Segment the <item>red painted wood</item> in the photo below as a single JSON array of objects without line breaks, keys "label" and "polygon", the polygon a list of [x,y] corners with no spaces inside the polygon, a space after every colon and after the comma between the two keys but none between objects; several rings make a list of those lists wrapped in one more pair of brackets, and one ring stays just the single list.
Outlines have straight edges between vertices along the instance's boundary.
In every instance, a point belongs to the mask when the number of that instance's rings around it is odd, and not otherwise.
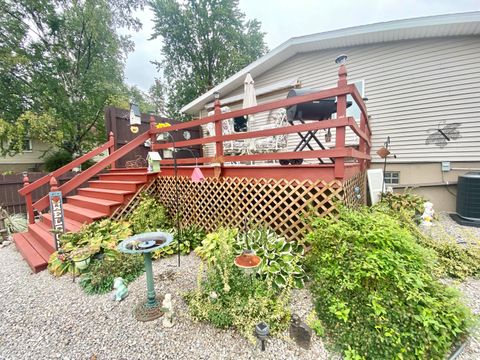
[{"label": "red painted wood", "polygon": [[94,198],[86,196],[80,195],[76,195],[67,197],[67,203],[73,205],[100,212],[106,213],[110,216],[116,208],[121,205],[121,202],[98,198]]},{"label": "red painted wood", "polygon": [[87,196],[93,198],[109,200],[113,201],[124,202],[129,198],[135,193],[134,191],[120,190],[107,189],[95,188],[78,188],[77,191],[78,195]]},{"label": "red painted wood", "polygon": [[364,101],[355,85],[352,84],[347,86],[348,88],[348,92],[352,97],[361,110],[361,114],[365,117],[366,121],[366,128],[370,128],[366,106]]},{"label": "red painted wood", "polygon": [[140,187],[143,183],[144,182],[126,181],[109,181],[98,180],[94,181],[89,181],[89,183],[90,187],[95,188],[107,189],[120,190],[124,190],[136,192]]},{"label": "red painted wood", "polygon": [[[64,222],[65,220],[65,227],[67,232],[75,232],[79,231],[83,224],[82,223],[69,218],[65,217]],[[48,214],[42,214],[41,216],[41,220],[46,226],[50,228],[52,227],[52,223],[51,214],[47,213]]]},{"label": "red painted wood", "polygon": [[48,183],[51,177],[58,177],[71,170],[74,168],[80,166],[84,162],[88,160],[101,153],[114,144],[110,140],[108,142],[84,155],[74,160],[68,164],[39,179],[25,187],[19,190],[20,195],[25,195],[29,193],[43,185]]},{"label": "red painted wood", "polygon": [[43,270],[47,268],[47,263],[36,250],[35,250],[24,236],[27,233],[17,233],[13,235],[13,239],[17,249],[22,255],[34,273],[36,273]]},{"label": "red painted wood", "polygon": [[[109,155],[111,155],[115,150],[115,145],[114,135],[113,131],[110,131],[109,134],[109,142],[111,142],[111,146],[109,148]],[[115,169],[115,162],[111,164],[111,169]]]},{"label": "red painted wood", "polygon": [[96,220],[109,215],[109,213],[96,211],[91,209],[87,209],[82,207],[73,205],[66,202],[63,207],[65,216],[81,223],[90,223]]},{"label": "red painted wood", "polygon": [[217,139],[222,136],[222,130],[223,132],[222,125],[222,121],[216,121],[221,113],[220,101],[217,99],[215,99],[214,108],[214,112],[215,130],[215,137],[217,138],[215,141],[215,156],[218,158],[223,157],[224,153],[223,147],[223,143],[221,140]]},{"label": "red painted wood", "polygon": [[[32,198],[30,193],[27,193],[25,196],[26,207],[27,211],[28,222],[32,225],[35,221],[34,216],[34,212],[33,207]],[[28,175],[26,172],[25,175],[23,179],[23,186],[24,188],[28,187],[30,183],[29,180]]]},{"label": "red painted wood", "polygon": [[[337,126],[335,136],[335,147],[337,150],[341,150],[345,149],[345,127]],[[345,157],[335,157],[335,163],[334,170],[335,178],[339,179],[343,179],[345,174]],[[337,97],[337,110],[336,114],[337,119],[341,119],[346,117],[346,95],[342,94]],[[347,86],[347,71],[345,65],[340,65],[338,72],[338,78],[337,87],[343,87]]]},{"label": "red painted wood", "polygon": [[48,261],[49,255],[55,251],[55,245],[52,233],[49,232],[49,228],[45,226],[47,225],[40,223],[30,224],[28,228],[28,233],[35,239],[36,243],[30,243],[37,250],[41,248],[42,250],[38,251],[43,258]]},{"label": "red painted wood", "polygon": [[155,129],[152,131],[156,134],[170,131],[186,129],[196,126],[204,125],[216,121],[242,116],[249,115],[270,110],[287,107],[298,104],[337,96],[349,93],[352,88],[348,86],[343,87],[338,87],[320,91],[300,96],[269,102],[252,107],[233,111],[227,113],[223,113],[217,116],[215,115],[205,117],[197,120],[189,121],[184,123],[173,125],[167,128]]},{"label": "red painted wood", "polygon": [[[348,126],[350,119],[356,125],[354,118],[346,118],[342,119],[336,119],[307,122],[309,123],[264,130],[260,130],[233,134],[218,136],[213,136],[183,141],[174,144],[178,147],[186,147],[194,145],[211,143],[217,141],[226,141],[247,139],[265,137],[302,132],[324,129],[340,126]],[[158,150],[172,147],[172,143],[164,143],[162,144],[155,144],[153,149]]]},{"label": "red painted wood", "polygon": [[[101,160],[97,163],[59,187],[64,195],[69,193],[92,177],[96,175],[106,167],[110,165],[123,156],[145,142],[149,137],[149,132],[145,132],[107,157]],[[33,205],[38,211],[45,209],[48,205],[48,196],[44,196]]]},{"label": "red painted wood", "polygon": [[138,173],[132,172],[134,173],[112,173],[100,174],[99,177],[100,180],[111,181],[119,181],[123,180],[130,181],[138,181],[145,182],[147,181],[149,176],[153,176],[151,174],[143,173],[138,172]]}]

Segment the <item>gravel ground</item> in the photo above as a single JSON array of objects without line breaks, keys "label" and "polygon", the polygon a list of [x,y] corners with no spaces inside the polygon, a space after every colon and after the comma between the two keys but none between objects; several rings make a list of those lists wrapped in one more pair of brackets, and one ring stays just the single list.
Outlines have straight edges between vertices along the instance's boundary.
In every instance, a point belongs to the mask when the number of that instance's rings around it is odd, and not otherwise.
[{"label": "gravel ground", "polygon": [[[327,352],[320,338],[314,337],[310,351],[301,350],[285,336],[281,339],[269,339],[266,352],[261,353],[259,348],[231,330],[226,331],[217,329],[207,324],[193,322],[188,316],[186,306],[181,298],[182,293],[195,287],[199,260],[193,254],[183,257],[181,268],[176,267],[176,256],[154,262],[154,275],[157,294],[171,293],[177,314],[176,325],[170,329],[162,328],[161,319],[145,323],[137,322],[133,317],[132,308],[146,293],[145,274],[129,285],[130,296],[118,304],[110,300],[110,294],[93,296],[85,295],[79,286],[68,276],[56,279],[46,271],[34,275],[12,245],[0,249],[0,359],[87,359],[91,360],[114,359],[324,359],[340,358]],[[458,241],[480,239],[480,229],[467,228],[457,225],[445,214],[439,215],[438,229],[456,237]],[[480,315],[480,280],[470,279],[462,283],[452,283],[463,293],[465,301],[475,313]],[[292,309],[304,319],[312,308],[312,300],[307,290],[297,290],[293,292]],[[478,331],[468,342],[459,360],[480,359],[480,335]]]},{"label": "gravel ground", "polygon": [[[310,352],[301,349],[287,339],[269,339],[265,353],[260,352],[258,348],[233,331],[219,330],[207,324],[192,322],[186,313],[186,306],[181,298],[182,293],[196,286],[198,259],[192,254],[182,258],[181,269],[176,267],[176,256],[154,262],[154,275],[157,294],[171,293],[177,313],[177,323],[172,329],[162,328],[161,319],[145,323],[137,322],[133,317],[132,310],[135,304],[146,295],[145,274],[129,285],[129,296],[118,304],[110,300],[110,294],[95,296],[85,295],[79,286],[68,276],[56,279],[46,271],[33,275],[12,244],[0,250],[0,359],[149,359],[327,359],[328,355],[320,339],[315,337]],[[312,306],[308,291],[295,291],[293,306],[302,317],[309,313]]]}]

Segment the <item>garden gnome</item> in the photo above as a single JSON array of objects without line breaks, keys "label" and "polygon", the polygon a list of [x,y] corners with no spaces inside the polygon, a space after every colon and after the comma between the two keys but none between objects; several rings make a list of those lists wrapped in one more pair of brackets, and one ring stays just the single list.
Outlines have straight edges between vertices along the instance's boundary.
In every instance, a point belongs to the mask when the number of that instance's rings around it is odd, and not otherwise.
[{"label": "garden gnome", "polygon": [[434,214],[433,203],[429,202],[425,202],[424,205],[424,212],[421,217],[423,221],[422,220],[422,225],[427,227],[432,226],[432,222]]},{"label": "garden gnome", "polygon": [[128,290],[125,284],[123,279],[120,277],[114,279],[114,283],[113,287],[115,291],[112,295],[112,300],[116,301],[120,301],[124,299],[128,294]]},{"label": "garden gnome", "polygon": [[312,329],[305,324],[300,318],[297,314],[292,314],[292,322],[290,328],[290,337],[295,341],[297,345],[307,350],[310,349],[311,340],[312,334]]},{"label": "garden gnome", "polygon": [[165,312],[162,323],[165,328],[168,328],[173,327],[174,323],[173,318],[174,314],[173,313],[173,306],[171,296],[171,294],[166,294],[162,303],[162,310]]}]

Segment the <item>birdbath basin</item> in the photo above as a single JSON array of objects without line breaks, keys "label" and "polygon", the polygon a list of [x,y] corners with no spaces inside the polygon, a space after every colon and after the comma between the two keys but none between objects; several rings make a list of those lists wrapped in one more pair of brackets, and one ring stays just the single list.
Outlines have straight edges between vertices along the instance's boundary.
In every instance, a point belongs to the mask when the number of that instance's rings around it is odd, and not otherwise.
[{"label": "birdbath basin", "polygon": [[120,252],[131,254],[143,254],[144,258],[147,283],[147,300],[140,303],[135,307],[134,312],[135,316],[138,321],[151,321],[163,315],[160,303],[156,296],[154,286],[152,266],[152,260],[151,253],[164,247],[169,245],[173,239],[173,234],[162,232],[149,232],[147,233],[138,234],[122,241],[117,247]]},{"label": "birdbath basin", "polygon": [[237,267],[245,271],[246,274],[250,274],[261,264],[262,260],[261,258],[256,255],[252,252],[244,251],[243,253],[235,258],[234,263]]}]

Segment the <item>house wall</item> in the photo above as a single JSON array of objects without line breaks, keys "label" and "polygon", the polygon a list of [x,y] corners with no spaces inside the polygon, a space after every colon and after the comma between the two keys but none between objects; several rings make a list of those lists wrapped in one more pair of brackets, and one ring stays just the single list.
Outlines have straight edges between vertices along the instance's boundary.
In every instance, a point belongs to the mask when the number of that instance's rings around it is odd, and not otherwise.
[{"label": "house wall", "polygon": [[37,141],[39,140],[32,139],[32,151],[27,151],[11,156],[0,157],[0,172],[12,171],[15,172],[20,172],[32,169],[36,167],[40,167],[44,163],[44,159],[42,157],[46,151],[52,147],[50,145]]},{"label": "house wall", "polygon": [[[255,78],[255,86],[260,87],[298,75],[302,88],[325,89],[336,85],[338,67],[334,62],[335,56],[345,52],[348,56],[347,66],[349,83],[364,79],[365,93],[372,132],[372,167],[381,166],[382,160],[376,155],[376,150],[381,147],[388,136],[391,140],[390,150],[398,157],[389,159],[388,171],[400,171],[400,184],[420,185],[424,183],[441,183],[440,161],[451,161],[453,166],[460,162],[477,168],[480,161],[480,58],[480,36],[456,37],[403,41],[325,50],[298,54]],[[449,142],[442,148],[434,144],[426,145],[426,138],[451,123],[459,123],[460,138]],[[441,185],[418,188],[436,197],[433,201],[440,209],[455,210],[455,198]],[[250,124],[251,131],[269,122],[269,113],[256,115],[254,123]],[[288,90],[259,98],[258,103],[285,98]],[[298,143],[298,137],[289,135],[289,151]],[[243,92],[243,86],[228,94],[221,94],[221,99]],[[460,174],[456,171],[443,175],[455,178]],[[351,133],[346,142],[355,143],[355,137]],[[241,103],[229,108],[233,110],[241,107]],[[201,116],[206,116],[206,111],[202,111]],[[333,142],[326,145],[334,146]]]},{"label": "house wall", "polygon": [[[480,100],[480,36],[467,36],[451,38],[438,38],[423,40],[403,41],[317,51],[296,55],[254,79],[256,88],[298,76],[302,88],[322,89],[336,86],[338,66],[333,61],[338,54],[345,53],[349,56],[347,64],[349,82],[365,80],[365,95],[368,99],[367,106],[371,119],[373,150],[380,148],[388,135],[392,139],[391,148],[398,158],[392,162],[455,161],[480,161],[480,152],[478,148],[480,144]],[[455,122],[461,123],[459,128],[462,138],[449,142],[444,149],[434,145],[425,145],[425,141],[431,132],[444,127],[443,120],[448,124]],[[255,123],[250,125],[252,130],[266,124],[269,120],[268,113],[256,115]],[[273,95],[260,98],[259,102],[285,98],[288,90]],[[221,99],[243,92],[243,85],[229,94],[221,94]],[[299,138],[290,137],[290,148],[296,144]],[[373,151],[373,162],[381,161]],[[241,103],[234,106],[230,106],[231,110],[241,108]],[[201,116],[206,116],[206,111],[202,111]]]}]

